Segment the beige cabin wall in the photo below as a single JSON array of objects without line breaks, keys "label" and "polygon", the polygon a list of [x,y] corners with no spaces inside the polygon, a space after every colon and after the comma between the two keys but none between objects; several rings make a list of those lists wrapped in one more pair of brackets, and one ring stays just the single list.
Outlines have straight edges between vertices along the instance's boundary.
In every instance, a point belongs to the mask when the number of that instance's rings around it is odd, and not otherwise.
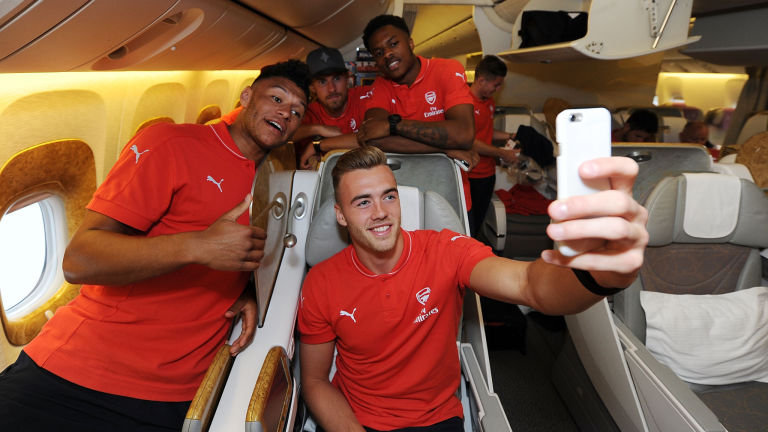
[{"label": "beige cabin wall", "polygon": [[98,183],[102,181],[123,147],[143,121],[158,116],[170,116],[176,123],[194,122],[199,111],[207,105],[216,104],[224,114],[235,107],[240,93],[259,73],[254,70],[240,71],[87,72],[40,73],[20,74],[0,74],[0,164],[4,162],[23,149],[52,140],[71,138],[80,139],[89,144],[95,156]]}]

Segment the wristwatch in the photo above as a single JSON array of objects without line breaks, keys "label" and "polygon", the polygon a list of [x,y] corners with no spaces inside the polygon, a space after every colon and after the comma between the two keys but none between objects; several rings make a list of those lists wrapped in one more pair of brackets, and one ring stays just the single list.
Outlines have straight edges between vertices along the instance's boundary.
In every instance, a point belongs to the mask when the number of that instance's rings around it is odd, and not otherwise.
[{"label": "wristwatch", "polygon": [[321,142],[324,138],[324,137],[320,135],[316,135],[312,137],[312,142],[311,142],[314,148],[316,154],[321,155],[323,155],[323,151],[321,149]]},{"label": "wristwatch", "polygon": [[390,129],[390,135],[393,136],[397,135],[397,124],[401,122],[402,118],[399,114],[392,114],[388,116],[389,125]]}]

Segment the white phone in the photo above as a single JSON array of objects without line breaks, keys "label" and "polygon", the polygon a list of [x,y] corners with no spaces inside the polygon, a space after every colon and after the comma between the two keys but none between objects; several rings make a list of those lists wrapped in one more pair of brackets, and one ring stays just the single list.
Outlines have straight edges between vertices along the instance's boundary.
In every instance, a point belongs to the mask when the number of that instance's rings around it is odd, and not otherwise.
[{"label": "white phone", "polygon": [[[597,158],[611,156],[611,119],[609,111],[604,108],[586,108],[584,109],[567,109],[558,114],[556,120],[556,132],[559,149],[559,154],[557,158],[557,199],[562,199],[573,196],[589,194],[609,189],[609,183],[607,179],[595,180],[584,182],[578,174],[578,167],[585,161]],[[574,256],[579,253],[564,245],[555,244],[562,255]]]}]

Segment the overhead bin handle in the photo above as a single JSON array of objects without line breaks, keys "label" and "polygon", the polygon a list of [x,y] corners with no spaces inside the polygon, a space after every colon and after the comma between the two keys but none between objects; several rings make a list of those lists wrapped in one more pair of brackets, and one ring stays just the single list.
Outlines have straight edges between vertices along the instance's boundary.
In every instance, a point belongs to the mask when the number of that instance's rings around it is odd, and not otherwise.
[{"label": "overhead bin handle", "polygon": [[293,234],[294,228],[294,220],[300,220],[306,215],[307,197],[304,192],[300,192],[295,199],[294,203],[290,208],[287,224],[286,232],[283,238],[283,243],[286,248],[291,248],[295,246],[297,242],[296,234]]}]

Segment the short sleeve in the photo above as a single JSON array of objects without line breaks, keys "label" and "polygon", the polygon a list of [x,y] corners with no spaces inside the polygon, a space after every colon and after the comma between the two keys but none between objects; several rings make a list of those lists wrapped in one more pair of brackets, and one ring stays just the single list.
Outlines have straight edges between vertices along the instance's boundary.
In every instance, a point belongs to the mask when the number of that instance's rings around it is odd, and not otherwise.
[{"label": "short sleeve", "polygon": [[443,77],[440,81],[443,85],[446,96],[445,101],[445,109],[447,110],[457,105],[464,104],[473,104],[473,99],[466,81],[466,75],[464,69],[460,63],[454,60],[446,60],[445,65],[440,65],[439,69]]},{"label": "short sleeve", "polygon": [[298,328],[300,335],[300,339],[302,343],[317,344],[329,342],[335,339],[336,335],[327,317],[327,312],[329,309],[328,296],[324,294],[328,286],[323,277],[319,275],[314,267],[308,274],[303,284],[300,300],[298,315]]},{"label": "short sleeve", "polygon": [[472,271],[479,262],[487,258],[495,256],[490,247],[468,236],[459,234],[449,230],[443,230],[439,233],[438,242],[444,252],[446,258],[450,258],[452,262],[456,262],[458,282],[463,287],[468,287]]},{"label": "short sleeve", "polygon": [[175,156],[173,150],[173,145],[167,142],[169,125],[159,124],[148,127],[128,142],[104,182],[99,186],[87,208],[105,215],[141,231],[146,231],[165,214],[170,205],[176,186]]},{"label": "short sleeve", "polygon": [[392,104],[393,95],[384,78],[378,77],[365,94],[369,96],[365,100],[365,104],[366,110],[377,108],[383,109],[393,113],[393,102]]}]

